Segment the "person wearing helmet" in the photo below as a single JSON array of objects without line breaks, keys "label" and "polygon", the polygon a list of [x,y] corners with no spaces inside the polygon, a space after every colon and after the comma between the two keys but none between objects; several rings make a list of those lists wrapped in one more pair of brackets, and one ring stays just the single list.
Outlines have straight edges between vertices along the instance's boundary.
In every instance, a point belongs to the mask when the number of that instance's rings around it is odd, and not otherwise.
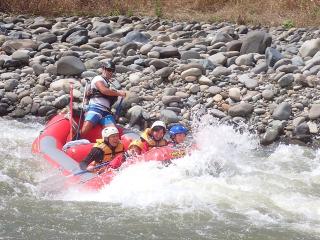
[{"label": "person wearing helmet", "polygon": [[116,158],[122,161],[124,160],[124,147],[120,140],[118,128],[111,126],[102,129],[102,139],[98,139],[92,149],[88,155],[80,164],[80,168],[83,170],[87,170],[91,171],[95,166],[104,162],[109,162]]},{"label": "person wearing helmet", "polygon": [[185,141],[188,130],[188,129],[181,124],[178,124],[174,125],[170,128],[169,133],[171,140],[172,141],[168,144],[171,146],[175,146],[181,144]]},{"label": "person wearing helmet", "polygon": [[133,140],[130,144],[128,148],[128,151],[127,151],[130,156],[136,156],[141,154],[144,147],[142,142],[139,140]]},{"label": "person wearing helmet", "polygon": [[162,121],[156,121],[152,124],[151,128],[147,128],[142,134],[140,137],[140,140],[143,146],[142,153],[144,153],[148,151],[152,148],[155,147],[160,147],[165,146],[169,143],[164,139],[164,136],[166,132],[166,126],[164,122]]},{"label": "person wearing helmet", "polygon": [[102,63],[102,74],[93,78],[90,84],[89,89],[86,94],[89,99],[89,106],[85,114],[84,122],[81,130],[79,135],[84,135],[93,128],[96,124],[100,123],[103,127],[110,126],[115,126],[115,120],[111,112],[112,105],[116,102],[118,97],[126,97],[126,91],[118,91],[113,89],[112,76],[115,71],[115,64],[111,60],[106,62]]}]

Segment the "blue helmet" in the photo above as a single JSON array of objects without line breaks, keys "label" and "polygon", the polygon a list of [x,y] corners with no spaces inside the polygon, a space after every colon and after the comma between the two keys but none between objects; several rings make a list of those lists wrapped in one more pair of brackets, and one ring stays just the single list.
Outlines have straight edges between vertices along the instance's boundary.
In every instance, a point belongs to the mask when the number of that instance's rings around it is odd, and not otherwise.
[{"label": "blue helmet", "polygon": [[178,134],[182,133],[187,134],[188,130],[188,129],[181,124],[177,124],[177,125],[172,126],[169,131],[170,136],[171,138],[175,136],[177,134]]}]

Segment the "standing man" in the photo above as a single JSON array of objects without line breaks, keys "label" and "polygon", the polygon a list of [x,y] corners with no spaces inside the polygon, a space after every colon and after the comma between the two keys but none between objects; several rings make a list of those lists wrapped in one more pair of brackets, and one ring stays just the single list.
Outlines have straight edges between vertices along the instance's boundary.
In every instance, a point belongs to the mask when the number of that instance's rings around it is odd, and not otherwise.
[{"label": "standing man", "polygon": [[119,91],[112,89],[112,76],[115,71],[115,65],[113,61],[108,61],[102,64],[102,74],[93,78],[90,84],[89,92],[88,96],[90,100],[89,101],[89,106],[85,115],[85,119],[80,134],[83,135],[92,129],[95,125],[99,123],[105,127],[110,126],[115,126],[115,120],[112,114],[111,110],[111,106],[116,102],[118,97],[125,97],[126,95],[125,91]]}]

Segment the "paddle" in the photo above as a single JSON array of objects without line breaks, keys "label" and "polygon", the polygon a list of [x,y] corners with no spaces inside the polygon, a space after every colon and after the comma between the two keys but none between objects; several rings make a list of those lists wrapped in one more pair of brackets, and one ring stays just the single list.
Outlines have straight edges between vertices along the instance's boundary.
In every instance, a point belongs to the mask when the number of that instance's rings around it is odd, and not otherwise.
[{"label": "paddle", "polygon": [[74,140],[78,140],[80,137],[80,127],[84,113],[84,110],[86,101],[87,93],[88,82],[86,79],[86,82],[84,90],[83,98],[82,103],[81,110],[79,118],[78,125],[74,139]]},{"label": "paddle", "polygon": [[122,105],[124,98],[125,97],[122,97],[119,103],[116,108],[115,116],[115,120],[117,120],[119,118],[121,109],[122,109]]},{"label": "paddle", "polygon": [[56,192],[60,192],[63,188],[66,181],[67,181],[72,177],[81,175],[87,173],[92,172],[90,171],[95,170],[105,166],[109,165],[110,162],[104,162],[92,168],[92,170],[83,170],[64,176],[66,175],[56,175],[48,178],[40,182],[40,191],[48,192],[52,193]]}]

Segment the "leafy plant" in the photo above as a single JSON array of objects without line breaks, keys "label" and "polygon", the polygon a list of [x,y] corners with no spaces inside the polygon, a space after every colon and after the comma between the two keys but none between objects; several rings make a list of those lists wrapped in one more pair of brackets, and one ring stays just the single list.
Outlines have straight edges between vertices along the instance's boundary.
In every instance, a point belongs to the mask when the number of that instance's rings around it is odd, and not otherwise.
[{"label": "leafy plant", "polygon": [[287,20],[285,20],[282,25],[285,29],[289,29],[295,27],[295,25],[293,21],[289,19]]},{"label": "leafy plant", "polygon": [[155,0],[155,15],[160,18],[161,16],[162,18],[162,11],[161,0]]}]

